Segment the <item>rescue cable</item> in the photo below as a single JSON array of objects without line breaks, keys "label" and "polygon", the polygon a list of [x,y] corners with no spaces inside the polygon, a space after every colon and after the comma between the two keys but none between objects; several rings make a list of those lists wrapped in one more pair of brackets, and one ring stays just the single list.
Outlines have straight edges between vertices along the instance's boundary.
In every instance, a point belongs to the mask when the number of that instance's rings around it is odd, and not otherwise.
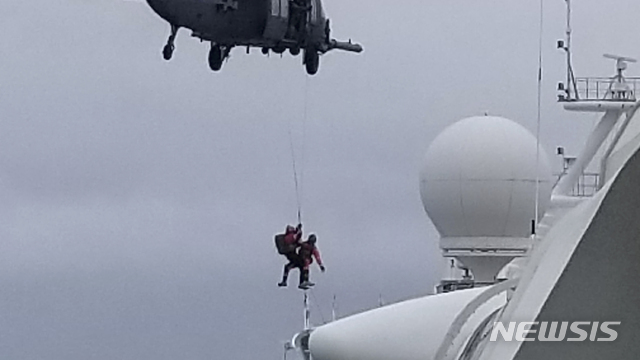
[{"label": "rescue cable", "polygon": [[305,77],[304,101],[304,105],[302,121],[302,136],[301,155],[300,174],[298,174],[298,169],[296,161],[296,155],[292,132],[290,126],[289,133],[290,146],[292,161],[293,175],[295,188],[297,211],[297,219],[299,224],[302,224],[303,187],[304,168],[305,162],[306,132],[306,126],[308,114],[308,99],[309,77]]},{"label": "rescue cable", "polygon": [[297,209],[297,219],[299,224],[303,223],[302,222],[302,206],[300,192],[300,188],[298,179],[298,175],[296,163],[296,159],[295,152],[291,130],[289,130],[290,145],[291,149],[292,162],[293,172],[293,176],[295,188],[296,199]]}]

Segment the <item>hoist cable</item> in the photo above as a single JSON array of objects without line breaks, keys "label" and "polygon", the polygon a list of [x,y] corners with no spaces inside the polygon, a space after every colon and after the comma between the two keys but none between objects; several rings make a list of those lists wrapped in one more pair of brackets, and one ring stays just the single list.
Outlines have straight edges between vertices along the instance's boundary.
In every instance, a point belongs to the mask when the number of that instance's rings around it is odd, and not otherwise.
[{"label": "hoist cable", "polygon": [[291,130],[289,130],[289,134],[291,153],[292,160],[293,176],[294,181],[296,198],[297,210],[297,215],[298,223],[300,224],[302,220],[302,206],[300,198],[300,191],[298,179],[298,175],[296,163],[295,149],[294,147],[293,138]]},{"label": "hoist cable", "polygon": [[302,224],[302,214],[304,191],[303,185],[304,185],[305,152],[306,144],[306,126],[308,114],[308,99],[309,79],[308,75],[305,79],[304,99],[303,100],[304,104],[302,122],[302,141],[300,154],[301,156],[300,168],[298,169],[296,158],[295,143],[294,145],[293,134],[290,127],[289,131],[289,135],[291,155],[296,198],[298,224]]}]

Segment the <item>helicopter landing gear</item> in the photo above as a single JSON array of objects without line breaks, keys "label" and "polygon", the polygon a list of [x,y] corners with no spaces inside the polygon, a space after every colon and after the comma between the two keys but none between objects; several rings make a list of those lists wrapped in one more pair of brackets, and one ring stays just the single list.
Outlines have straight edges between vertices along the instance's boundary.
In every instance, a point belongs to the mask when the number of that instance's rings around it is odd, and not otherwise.
[{"label": "helicopter landing gear", "polygon": [[209,53],[209,67],[214,71],[219,71],[221,68],[225,59],[228,57],[231,49],[231,47],[222,46],[212,43],[210,52]]},{"label": "helicopter landing gear", "polygon": [[175,46],[171,44],[166,44],[163,49],[162,54],[163,52],[163,58],[168,61],[172,58],[173,53],[175,49]]},{"label": "helicopter landing gear", "polygon": [[315,48],[308,48],[304,50],[304,64],[308,75],[315,75],[318,71],[320,63],[320,56],[318,52]]},{"label": "helicopter landing gear", "polygon": [[163,54],[163,58],[168,61],[172,58],[174,50],[175,50],[175,38],[176,38],[179,27],[175,26],[176,25],[171,25],[171,33],[168,40],[166,45],[164,47],[162,52]]}]

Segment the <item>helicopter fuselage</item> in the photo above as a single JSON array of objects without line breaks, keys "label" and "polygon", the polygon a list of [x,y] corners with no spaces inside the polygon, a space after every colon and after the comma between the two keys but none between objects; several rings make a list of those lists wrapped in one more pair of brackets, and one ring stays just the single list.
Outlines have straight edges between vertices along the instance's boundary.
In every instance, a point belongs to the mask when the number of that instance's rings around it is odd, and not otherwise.
[{"label": "helicopter fuselage", "polygon": [[[194,36],[206,41],[229,46],[241,46],[274,47],[281,43],[287,48],[297,45],[283,36],[281,39],[265,36],[270,16],[283,0],[147,0],[152,9],[166,21],[175,26],[192,30]],[[324,28],[326,21],[322,8],[322,0],[311,0],[311,9],[309,19],[309,32],[304,39],[304,45],[310,45],[314,43],[321,43],[325,38]]]},{"label": "helicopter fuselage", "polygon": [[163,55],[166,60],[171,60],[175,46],[175,39],[180,28],[190,29],[194,37],[211,43],[211,50],[209,54],[209,65],[212,70],[219,71],[233,48],[237,46],[247,47],[247,53],[251,47],[260,47],[266,56],[272,51],[280,55],[287,50],[294,56],[303,53],[303,62],[309,75],[314,75],[318,70],[320,60],[319,56],[331,50],[336,49],[353,52],[362,52],[362,46],[349,42],[340,42],[330,37],[329,20],[325,17],[321,0],[146,0],[152,9],[161,17],[171,24],[171,34],[163,50]]}]

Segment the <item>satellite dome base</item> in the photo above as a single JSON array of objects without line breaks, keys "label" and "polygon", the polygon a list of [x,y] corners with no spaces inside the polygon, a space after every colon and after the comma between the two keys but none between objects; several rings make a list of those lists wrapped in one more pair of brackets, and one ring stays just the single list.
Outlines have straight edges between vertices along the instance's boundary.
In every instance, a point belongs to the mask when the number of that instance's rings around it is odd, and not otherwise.
[{"label": "satellite dome base", "polygon": [[473,275],[474,282],[488,284],[496,283],[496,277],[500,270],[515,258],[528,256],[527,255],[533,244],[533,239],[529,237],[524,238],[516,237],[442,237],[440,243],[443,256],[447,258],[454,258],[470,270]]}]

